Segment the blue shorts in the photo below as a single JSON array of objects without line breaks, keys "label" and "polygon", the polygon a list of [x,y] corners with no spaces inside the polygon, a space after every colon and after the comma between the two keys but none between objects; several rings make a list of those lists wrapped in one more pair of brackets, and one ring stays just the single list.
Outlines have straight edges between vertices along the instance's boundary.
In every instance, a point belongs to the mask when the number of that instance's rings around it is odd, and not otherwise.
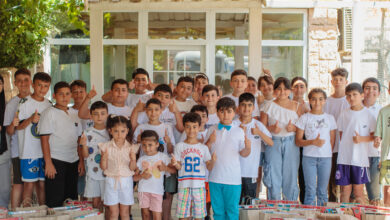
[{"label": "blue shorts", "polygon": [[35,159],[20,159],[20,163],[21,167],[20,166],[22,178],[23,183],[24,182],[30,182],[43,181],[45,180],[44,165],[44,159],[42,158],[39,158]]},{"label": "blue shorts", "polygon": [[338,164],[336,170],[335,177],[337,186],[338,185],[345,186],[353,184],[365,184],[371,181],[370,180],[370,179],[367,167],[363,167],[355,166],[350,165]]}]

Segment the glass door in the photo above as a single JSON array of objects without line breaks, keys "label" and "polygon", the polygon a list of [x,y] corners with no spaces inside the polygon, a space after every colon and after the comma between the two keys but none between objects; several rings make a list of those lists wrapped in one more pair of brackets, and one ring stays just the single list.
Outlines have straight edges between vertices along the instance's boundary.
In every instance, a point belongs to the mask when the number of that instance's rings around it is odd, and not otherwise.
[{"label": "glass door", "polygon": [[152,46],[148,48],[147,61],[147,65],[148,69],[153,71],[148,73],[150,73],[154,83],[158,83],[159,84],[164,83],[169,84],[171,80],[176,84],[178,79],[182,76],[193,76],[200,72],[205,72],[205,62],[204,51],[203,46]]}]

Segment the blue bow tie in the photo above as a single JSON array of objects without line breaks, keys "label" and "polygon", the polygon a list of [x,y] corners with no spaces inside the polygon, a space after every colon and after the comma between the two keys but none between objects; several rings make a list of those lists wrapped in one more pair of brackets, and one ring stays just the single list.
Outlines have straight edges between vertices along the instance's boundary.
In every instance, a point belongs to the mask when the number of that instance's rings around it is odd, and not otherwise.
[{"label": "blue bow tie", "polygon": [[224,128],[229,131],[230,130],[232,126],[230,125],[224,125],[220,123],[218,125],[218,130],[222,130]]}]

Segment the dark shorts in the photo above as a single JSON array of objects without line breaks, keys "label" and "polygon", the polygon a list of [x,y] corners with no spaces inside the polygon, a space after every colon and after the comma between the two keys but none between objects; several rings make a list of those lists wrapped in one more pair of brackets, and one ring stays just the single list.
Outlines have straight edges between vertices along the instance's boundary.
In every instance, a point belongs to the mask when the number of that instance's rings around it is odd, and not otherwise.
[{"label": "dark shorts", "polygon": [[177,193],[178,183],[177,174],[172,174],[168,177],[164,176],[164,188],[165,192],[172,193],[172,194]]},{"label": "dark shorts", "polygon": [[254,178],[242,177],[242,183],[241,188],[242,186],[241,192],[241,196],[240,201],[241,201],[243,197],[247,197],[256,198],[257,180],[258,179]]},{"label": "dark shorts", "polygon": [[13,184],[23,184],[21,176],[20,161],[19,157],[15,157],[17,158],[12,158],[12,162],[13,178]]},{"label": "dark shorts", "polygon": [[370,180],[369,176],[368,169],[367,167],[363,167],[348,165],[338,164],[337,167],[335,175],[336,183],[338,185],[345,186],[353,184],[365,184],[369,182]]}]

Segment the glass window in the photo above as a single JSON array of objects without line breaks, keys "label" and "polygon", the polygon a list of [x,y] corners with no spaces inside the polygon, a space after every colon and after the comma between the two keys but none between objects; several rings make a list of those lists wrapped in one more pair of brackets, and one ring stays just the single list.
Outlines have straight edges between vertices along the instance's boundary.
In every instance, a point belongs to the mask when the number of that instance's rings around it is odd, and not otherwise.
[{"label": "glass window", "polygon": [[103,33],[104,39],[138,39],[138,12],[108,12],[103,14]]},{"label": "glass window", "polygon": [[69,83],[76,79],[81,79],[87,83],[87,88],[90,89],[90,47],[87,45],[51,45],[50,58],[51,56],[51,74],[52,80],[51,87],[53,88],[55,84],[60,81],[65,81]]},{"label": "glass window", "polygon": [[216,16],[216,39],[237,40],[248,40],[249,35],[249,31],[248,27],[249,23],[249,14],[247,13],[217,13]]},{"label": "glass window", "polygon": [[263,13],[262,20],[262,36],[263,40],[303,40],[303,20],[304,14],[297,14],[275,13]]},{"label": "glass window", "polygon": [[196,13],[174,12],[149,12],[148,15],[148,29],[149,38],[152,39],[206,39],[206,13]]},{"label": "glass window", "polygon": [[[50,34],[51,38],[89,38],[89,35],[87,35],[77,26],[73,24],[68,22],[68,19],[66,14],[59,14],[55,16],[52,16],[53,19],[56,19],[55,24],[55,28],[52,29]],[[80,20],[84,21],[85,28],[88,32],[89,30],[89,13],[83,12],[85,13],[81,13],[81,15]]]},{"label": "glass window", "polygon": [[193,76],[201,71],[201,54],[200,50],[153,50],[153,82],[159,84],[164,83],[168,84],[172,79],[175,84],[180,76]]},{"label": "glass window", "polygon": [[124,79],[128,81],[132,80],[132,73],[138,65],[138,47],[135,45],[107,45],[103,47],[104,53],[104,91],[106,92],[111,89],[111,83],[116,79]]},{"label": "glass window", "polygon": [[296,76],[303,76],[303,47],[279,46],[262,46],[262,58],[263,68],[269,70],[275,79],[282,76],[291,79]]},{"label": "glass window", "polygon": [[230,76],[232,72],[236,69],[243,69],[248,71],[248,46],[216,46],[215,65],[215,83],[217,86],[221,86],[222,90],[223,90],[223,94],[227,94],[232,92],[230,85]]}]

